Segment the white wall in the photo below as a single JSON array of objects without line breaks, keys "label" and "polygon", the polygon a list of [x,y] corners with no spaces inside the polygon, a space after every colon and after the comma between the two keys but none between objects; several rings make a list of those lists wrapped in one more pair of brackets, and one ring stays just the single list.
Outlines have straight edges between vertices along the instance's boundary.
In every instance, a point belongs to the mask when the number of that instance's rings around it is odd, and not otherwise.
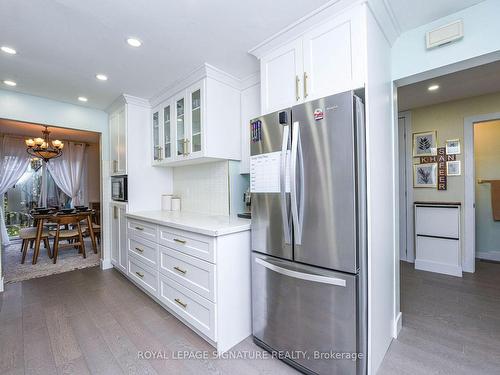
[{"label": "white wall", "polygon": [[395,157],[395,138],[392,114],[392,94],[390,46],[371,13],[367,13],[367,57],[366,114],[367,186],[368,242],[368,320],[369,334],[368,338],[369,370],[371,374],[375,374],[380,366],[393,337],[394,332],[395,290],[396,210],[395,206],[397,198],[395,190],[397,179]]},{"label": "white wall", "polygon": [[[101,133],[101,143],[102,155],[101,166],[102,176],[109,176],[108,168],[109,162],[108,114],[102,111],[52,100],[40,97],[18,93],[13,91],[0,90],[0,118],[57,126],[75,129],[92,131]],[[107,207],[110,201],[110,192],[108,184],[104,183],[102,186],[103,207]],[[102,250],[105,257],[109,259],[109,239],[105,230],[103,230]],[[108,222],[108,210],[102,210],[103,218],[103,222]],[[1,263],[0,265],[0,275],[1,273]],[[0,291],[2,286],[0,281]]]},{"label": "white wall", "polygon": [[[478,65],[500,59],[500,23],[497,18],[500,13],[500,0],[487,0],[481,3],[406,32],[397,39],[392,49],[392,77],[395,81],[400,80],[439,68],[447,68],[443,71],[434,73],[437,75]],[[464,22],[464,38],[455,43],[430,50],[426,50],[425,41],[425,32],[446,24],[461,18]],[[447,67],[450,64],[456,64],[452,67]],[[418,80],[425,78],[424,74]]]}]

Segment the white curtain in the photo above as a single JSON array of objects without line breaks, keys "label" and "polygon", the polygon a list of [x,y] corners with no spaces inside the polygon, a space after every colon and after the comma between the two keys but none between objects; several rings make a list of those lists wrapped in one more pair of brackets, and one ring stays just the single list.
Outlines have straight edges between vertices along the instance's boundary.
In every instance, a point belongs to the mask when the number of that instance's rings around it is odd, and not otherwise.
[{"label": "white curtain", "polygon": [[1,200],[0,205],[0,232],[2,241],[2,245],[6,246],[10,243],[8,234],[6,229],[5,222],[3,204],[3,198],[8,189],[17,183],[17,182],[27,170],[30,158],[26,151],[26,147],[22,139],[5,136],[0,141],[0,196]]},{"label": "white curtain", "polygon": [[50,160],[47,164],[47,167],[51,175],[55,182],[63,192],[71,198],[71,206],[80,205],[80,191],[82,184],[82,175],[85,163],[84,154],[85,156],[85,144],[66,142],[64,150],[59,158]]}]

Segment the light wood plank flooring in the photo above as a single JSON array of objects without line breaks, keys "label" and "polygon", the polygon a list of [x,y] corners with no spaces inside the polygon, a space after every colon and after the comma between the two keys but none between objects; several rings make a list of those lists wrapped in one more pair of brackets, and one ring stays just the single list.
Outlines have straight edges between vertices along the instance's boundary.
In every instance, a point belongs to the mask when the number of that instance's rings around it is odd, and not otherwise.
[{"label": "light wood plank flooring", "polygon": [[[0,294],[0,374],[236,374],[275,375],[296,374],[295,370],[280,361],[272,359],[262,360],[237,359],[229,360],[186,360],[140,359],[137,351],[161,351],[168,354],[177,351],[214,350],[208,344],[154,302],[115,270],[101,271],[98,267],[61,274],[7,285],[4,293]],[[500,265],[479,262],[476,275],[467,275],[462,279],[417,271],[410,264],[402,263],[402,292],[403,328],[398,339],[393,342],[378,374],[469,374],[500,374]],[[232,351],[262,351],[248,338]]]},{"label": "light wood plank flooring", "polygon": [[[6,291],[0,294],[0,374],[101,374],[105,375],[120,374],[235,374],[276,375],[297,374],[294,369],[275,359],[246,360],[242,359],[190,359],[186,360],[140,359],[138,353],[149,350],[168,354],[179,351],[207,351],[211,354],[214,349],[138,289],[117,271],[113,270],[102,271],[95,267],[6,285]],[[263,351],[248,338],[233,349],[242,351]]]},{"label": "light wood plank flooring", "polygon": [[460,278],[421,271],[416,271],[411,263],[401,262],[401,309],[403,313],[403,327],[397,340],[393,341],[378,374],[418,375],[445,374],[462,375],[485,374],[500,374],[500,264],[485,262],[476,262],[476,272],[472,274],[464,273],[464,277]]}]

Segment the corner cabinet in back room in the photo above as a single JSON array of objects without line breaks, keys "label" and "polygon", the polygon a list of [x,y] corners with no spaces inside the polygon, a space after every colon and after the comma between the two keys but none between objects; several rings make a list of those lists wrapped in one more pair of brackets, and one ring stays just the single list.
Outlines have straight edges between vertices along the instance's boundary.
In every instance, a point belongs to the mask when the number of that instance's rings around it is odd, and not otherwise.
[{"label": "corner cabinet in back room", "polygon": [[240,127],[240,99],[239,80],[205,63],[203,66],[184,79],[162,93],[159,97],[152,99],[151,134],[152,143],[151,147],[152,165],[157,166],[170,166],[192,164],[214,160],[241,160]]}]

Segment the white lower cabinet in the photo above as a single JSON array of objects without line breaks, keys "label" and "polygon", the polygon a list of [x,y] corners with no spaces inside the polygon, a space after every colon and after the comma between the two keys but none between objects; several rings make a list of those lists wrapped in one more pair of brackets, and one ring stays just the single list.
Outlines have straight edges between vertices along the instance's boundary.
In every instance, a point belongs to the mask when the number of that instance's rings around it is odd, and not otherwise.
[{"label": "white lower cabinet", "polygon": [[159,299],[189,323],[211,340],[216,341],[216,324],[215,320],[216,310],[216,305],[189,289],[176,282],[171,279],[160,274],[160,288]]},{"label": "white lower cabinet", "polygon": [[128,278],[145,291],[170,312],[211,344],[220,352],[225,352],[251,334],[250,245],[250,230],[216,236],[210,236],[131,218],[127,220]]},{"label": "white lower cabinet", "polygon": [[126,211],[126,204],[122,203],[110,203],[111,231],[111,262],[117,269],[126,274],[128,268],[127,263],[128,254],[127,247]]}]

